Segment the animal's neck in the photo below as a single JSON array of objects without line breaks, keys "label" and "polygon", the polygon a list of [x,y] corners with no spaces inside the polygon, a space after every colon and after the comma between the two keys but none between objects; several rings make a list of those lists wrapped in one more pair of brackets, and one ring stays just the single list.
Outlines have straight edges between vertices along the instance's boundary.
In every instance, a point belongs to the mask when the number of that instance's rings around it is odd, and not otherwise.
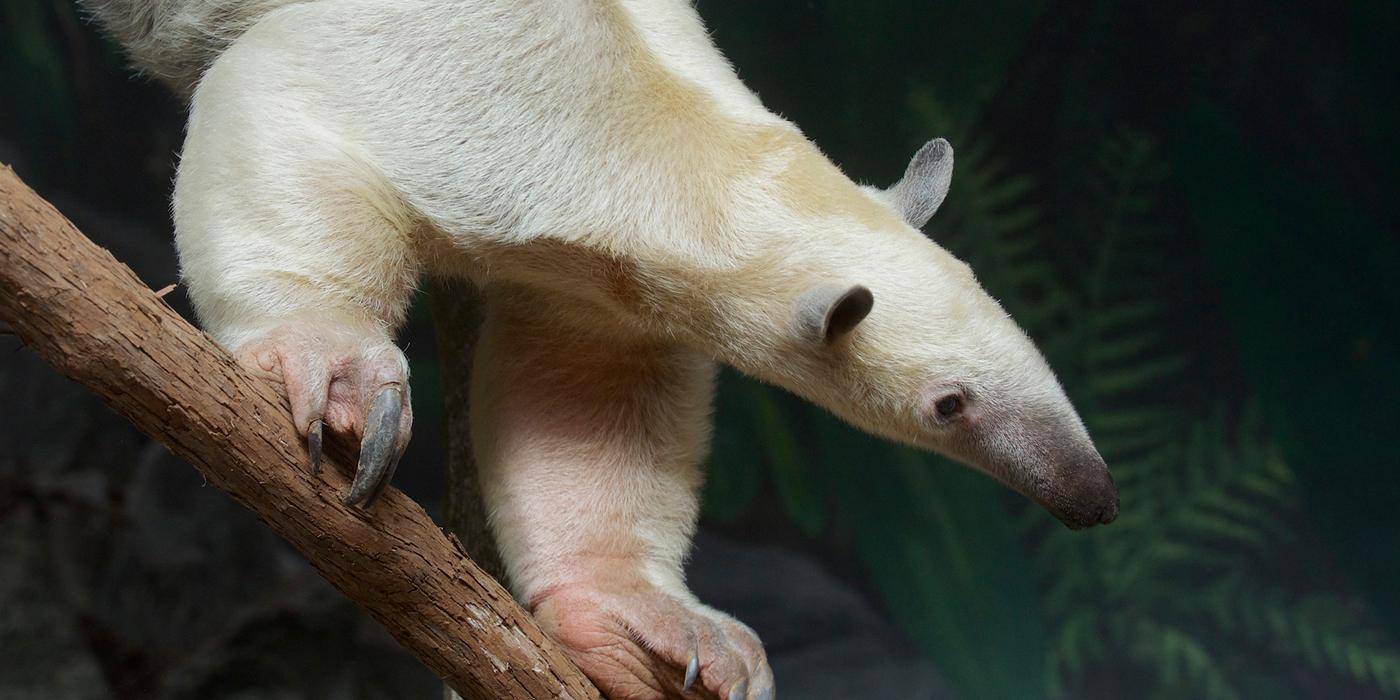
[{"label": "animal's neck", "polygon": [[566,191],[585,193],[565,209],[529,208],[526,239],[550,244],[476,252],[484,261],[479,270],[530,285],[562,288],[671,336],[703,337],[706,345],[741,336],[746,344],[764,340],[750,335],[758,326],[779,334],[786,301],[797,296],[804,285],[835,278],[833,271],[858,256],[859,229],[900,225],[896,216],[849,180],[790,124],[764,109],[710,42],[691,6],[680,0],[599,0],[597,6],[611,63],[580,104],[597,117],[575,157],[591,164]]}]

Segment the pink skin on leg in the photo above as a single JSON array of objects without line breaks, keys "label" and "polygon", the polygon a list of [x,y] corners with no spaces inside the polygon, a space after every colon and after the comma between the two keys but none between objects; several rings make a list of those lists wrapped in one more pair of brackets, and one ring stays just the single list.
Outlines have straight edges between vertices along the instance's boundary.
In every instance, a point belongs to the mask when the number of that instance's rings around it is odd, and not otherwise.
[{"label": "pink skin on leg", "polygon": [[681,567],[696,521],[702,462],[708,443],[714,368],[708,360],[672,346],[637,340],[611,328],[605,337],[580,327],[577,316],[536,298],[498,293],[493,296],[478,353],[473,390],[473,434],[488,512],[516,594],[533,610],[544,628],[610,698],[655,700],[674,697],[771,698],[772,676],[759,640],[746,626],[696,601],[684,585]]},{"label": "pink skin on leg", "polygon": [[772,676],[761,644],[752,630],[728,616],[699,604],[688,596],[669,594],[641,580],[621,585],[605,576],[545,592],[531,601],[531,608],[544,630],[561,645],[598,686],[611,698],[654,699],[677,697],[723,698],[771,698]]},{"label": "pink skin on leg", "polygon": [[369,506],[390,480],[398,459],[410,439],[412,418],[406,358],[382,330],[362,330],[352,325],[323,321],[289,321],[241,345],[234,354],[246,366],[279,377],[284,382],[297,428],[307,438],[313,469],[319,471],[320,451],[323,429],[352,437],[361,443],[361,456],[356,478],[345,503]]}]

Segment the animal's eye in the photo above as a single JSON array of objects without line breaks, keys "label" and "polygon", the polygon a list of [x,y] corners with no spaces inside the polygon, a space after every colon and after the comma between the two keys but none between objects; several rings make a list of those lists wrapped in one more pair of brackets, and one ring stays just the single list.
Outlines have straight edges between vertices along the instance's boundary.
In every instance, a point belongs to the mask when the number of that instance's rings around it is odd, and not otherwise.
[{"label": "animal's eye", "polygon": [[961,397],[957,395],[950,395],[942,398],[936,403],[935,408],[940,418],[946,419],[950,419],[955,417],[963,411],[963,401]]}]

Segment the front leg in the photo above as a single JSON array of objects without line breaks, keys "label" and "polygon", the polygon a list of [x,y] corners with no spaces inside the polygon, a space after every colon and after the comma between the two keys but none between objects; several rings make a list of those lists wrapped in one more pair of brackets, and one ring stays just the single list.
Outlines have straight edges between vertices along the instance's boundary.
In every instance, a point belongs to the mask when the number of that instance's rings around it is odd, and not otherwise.
[{"label": "front leg", "polygon": [[412,430],[407,359],[392,340],[392,330],[402,322],[418,274],[417,225],[389,183],[356,155],[360,152],[309,111],[290,107],[261,73],[237,62],[210,70],[195,98],[175,190],[174,211],[182,274],[203,326],[250,370],[284,381],[295,425],[307,441],[311,469],[318,470],[325,430],[358,440],[361,449],[355,480],[343,501],[368,507],[388,484]]},{"label": "front leg", "polygon": [[533,611],[544,628],[607,695],[616,699],[685,697],[771,699],[774,680],[760,643],[752,631],[731,617],[700,604],[684,585],[682,567],[696,523],[703,462],[710,432],[714,368],[708,359],[676,347],[584,330],[556,307],[557,299],[502,292],[492,295],[473,373],[473,435],[488,514],[515,594]]}]

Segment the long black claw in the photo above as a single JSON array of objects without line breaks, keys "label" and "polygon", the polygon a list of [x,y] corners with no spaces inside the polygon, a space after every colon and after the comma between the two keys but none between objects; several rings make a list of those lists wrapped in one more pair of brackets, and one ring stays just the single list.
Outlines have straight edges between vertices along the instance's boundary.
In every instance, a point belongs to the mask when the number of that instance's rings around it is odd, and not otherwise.
[{"label": "long black claw", "polygon": [[356,475],[349,493],[342,501],[346,506],[364,503],[368,507],[368,501],[386,480],[399,453],[398,444],[399,426],[402,410],[402,393],[398,385],[383,388],[374,400],[366,424]]},{"label": "long black claw", "polygon": [[322,460],[323,428],[323,423],[319,418],[312,421],[308,431],[308,451],[310,456],[311,468],[312,474],[319,476],[321,472]]}]

